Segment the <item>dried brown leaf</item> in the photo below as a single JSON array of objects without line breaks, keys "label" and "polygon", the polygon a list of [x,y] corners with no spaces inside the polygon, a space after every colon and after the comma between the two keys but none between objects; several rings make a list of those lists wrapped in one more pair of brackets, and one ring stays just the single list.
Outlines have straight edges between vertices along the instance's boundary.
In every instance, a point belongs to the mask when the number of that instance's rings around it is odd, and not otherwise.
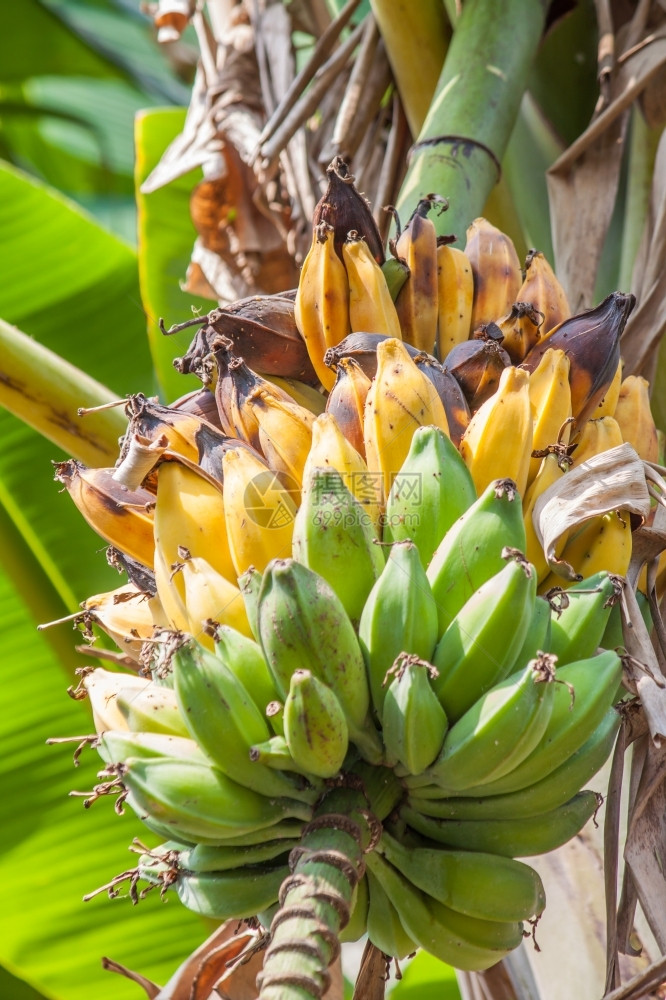
[{"label": "dried brown leaf", "polygon": [[354,991],[352,1000],[384,1000],[387,980],[389,963],[385,955],[374,945],[368,940],[364,949]]},{"label": "dried brown leaf", "polygon": [[644,520],[650,512],[650,495],[647,488],[644,464],[630,444],[626,443],[593,457],[568,473],[542,494],[535,505],[533,519],[535,529],[551,568],[567,580],[577,580],[576,571],[565,561],[556,557],[557,540],[566,532],[592,517],[618,509],[630,511]]}]

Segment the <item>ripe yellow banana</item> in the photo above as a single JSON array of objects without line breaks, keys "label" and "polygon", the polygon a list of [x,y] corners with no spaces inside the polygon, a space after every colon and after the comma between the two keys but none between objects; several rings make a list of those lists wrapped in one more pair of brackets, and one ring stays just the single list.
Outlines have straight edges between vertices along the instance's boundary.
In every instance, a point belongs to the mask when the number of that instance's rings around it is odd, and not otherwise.
[{"label": "ripe yellow banana", "polygon": [[474,414],[461,440],[460,451],[470,471],[478,494],[482,493],[492,480],[511,478],[516,482],[519,494],[524,496],[531,460],[533,428],[532,408],[529,393],[529,376],[526,371],[510,366],[503,371],[497,391]]},{"label": "ripe yellow banana", "polygon": [[336,380],[326,402],[326,411],[332,415],[346,438],[363,457],[365,453],[363,433],[364,413],[366,400],[371,381],[356,361],[352,358],[343,357],[337,364]]},{"label": "ripe yellow banana", "polygon": [[[549,576],[550,570],[542,546],[538,540],[533,521],[533,510],[539,497],[551,486],[559,480],[566,470],[567,465],[556,452],[551,452],[542,459],[536,476],[528,487],[523,500],[524,521],[526,538],[525,554],[528,560],[535,568],[539,584]],[[566,542],[567,535],[563,535],[559,542],[555,555],[559,558]]]},{"label": "ripe yellow banana", "polygon": [[184,601],[189,621],[189,632],[208,648],[212,650],[214,645],[212,637],[204,632],[205,624],[210,621],[217,624],[229,626],[248,637],[252,637],[241,592],[237,586],[217,572],[206,558],[198,556],[184,560],[180,570],[185,594]]},{"label": "ripe yellow banana", "polygon": [[622,381],[615,412],[615,418],[620,428],[623,439],[632,445],[643,460],[657,463],[659,459],[659,451],[657,431],[651,412],[649,394],[649,383],[642,376],[629,376]]},{"label": "ripe yellow banana", "polygon": [[133,584],[127,584],[109,592],[95,595],[82,602],[81,606],[87,617],[105,631],[125,654],[136,660],[141,656],[143,640],[152,637],[155,621],[147,594],[143,593]]},{"label": "ripe yellow banana", "polygon": [[271,559],[290,555],[296,506],[289,491],[284,487],[276,473],[246,449],[238,448],[226,452],[223,459],[224,489],[224,512],[230,552],[236,576],[240,576],[251,566],[262,572]]},{"label": "ripe yellow banana", "polygon": [[364,239],[352,230],[342,248],[343,259],[349,282],[349,318],[352,332],[371,332],[402,339],[400,322],[382,269],[375,259]]},{"label": "ripe yellow banana", "polygon": [[346,269],[334,248],[334,228],[323,221],[313,231],[313,241],[302,268],[295,303],[295,316],[296,324],[306,344],[311,361],[323,386],[330,391],[335,381],[335,375],[322,361],[327,349],[340,343],[350,332],[349,319],[349,287]]},{"label": "ripe yellow banana", "polygon": [[326,406],[326,398],[322,392],[307,383],[294,378],[270,375],[265,380],[285,392],[296,403],[309,411],[316,416],[323,412]]},{"label": "ripe yellow banana", "polygon": [[444,244],[437,247],[438,305],[438,326],[437,341],[439,362],[444,362],[451,349],[469,338],[471,331],[471,322],[474,291],[474,280],[471,265],[464,251],[452,246]]},{"label": "ripe yellow banana", "polygon": [[340,474],[346,487],[358,501],[371,519],[373,524],[378,528],[381,511],[382,495],[381,474],[375,470],[370,470],[363,457],[352,445],[342,432],[333,414],[326,412],[315,420],[312,429],[312,445],[304,467],[303,482],[310,482],[316,468],[331,468]]},{"label": "ripe yellow banana", "polygon": [[155,501],[154,495],[143,489],[131,491],[112,478],[114,469],[91,469],[76,461],[70,460],[55,465],[55,478],[64,485],[80,512],[91,527],[106,541],[145,566],[152,567],[154,550],[152,509]]},{"label": "ripe yellow banana", "polygon": [[474,300],[471,322],[472,331],[476,331],[484,324],[495,322],[508,313],[513,303],[518,300],[518,294],[523,279],[519,260],[512,240],[484,218],[479,217],[468,227],[465,252],[470,262],[474,278]]},{"label": "ripe yellow banana", "polygon": [[271,468],[278,472],[283,473],[299,487],[301,487],[303,468],[311,443],[312,433],[311,429],[315,418],[311,411],[292,401],[288,402],[277,398],[261,389],[255,389],[249,395],[246,402],[246,408],[255,420],[258,430],[258,442],[261,450]]},{"label": "ripe yellow banana", "polygon": [[435,424],[448,435],[448,424],[443,404],[433,384],[414,362],[402,343],[393,338],[379,343],[377,349],[377,372],[367,395],[364,424],[365,451],[369,471],[381,472],[384,498],[388,497],[393,480],[407,457],[415,430],[420,426]]},{"label": "ripe yellow banana", "polygon": [[[631,527],[629,513],[622,511],[612,511],[606,514],[594,517],[584,523],[576,532],[572,532],[563,550],[561,558],[570,564],[582,578],[587,578],[598,572],[604,571],[621,576],[626,574],[631,557],[632,546]],[[543,592],[554,586],[562,586],[562,578],[552,572],[539,589]]]},{"label": "ripe yellow banana", "polygon": [[530,303],[517,300],[511,307],[508,313],[496,321],[496,325],[503,335],[501,346],[508,354],[514,364],[520,364],[529,351],[538,342],[540,335],[540,329],[543,323],[543,315],[539,312]]},{"label": "ripe yellow banana", "polygon": [[577,440],[577,448],[572,452],[573,467],[578,467],[587,460],[605,451],[623,444],[622,432],[618,423],[612,416],[606,416],[598,419],[591,419],[586,422]]},{"label": "ripe yellow banana", "polygon": [[[529,395],[534,414],[532,451],[542,450],[557,442],[569,444],[570,426],[567,422],[572,415],[569,376],[570,361],[565,352],[560,349],[552,349],[545,352],[539,365],[529,377]],[[531,457],[527,484],[535,479],[541,464],[541,457]]]},{"label": "ripe yellow banana", "polygon": [[231,356],[227,361],[225,373],[218,385],[217,395],[218,400],[223,399],[225,409],[229,415],[231,434],[259,449],[260,448],[258,423],[255,414],[249,406],[248,401],[254,392],[263,391],[266,395],[281,401],[292,402],[290,395],[275,383],[265,379],[248,367],[242,358]]},{"label": "ripe yellow banana", "polygon": [[529,303],[544,316],[541,331],[542,335],[546,335],[556,326],[571,316],[571,310],[564,290],[543,253],[532,249],[526,258],[525,267],[525,278],[516,297],[518,301]]},{"label": "ripe yellow banana", "polygon": [[419,350],[432,354],[434,350],[437,336],[438,304],[437,236],[434,224],[427,216],[432,204],[431,200],[426,198],[419,202],[407,225],[396,242],[395,254],[405,261],[410,272],[396,299],[396,308],[404,340]]},{"label": "ripe yellow banana", "polygon": [[[155,509],[155,548],[159,549],[164,563],[170,574],[173,566],[184,561],[186,556],[207,558],[215,570],[227,579],[235,582],[236,576],[227,537],[223,498],[221,488],[208,478],[178,461],[170,461],[159,464],[157,498]],[[185,599],[181,580],[179,574],[174,579],[181,598]],[[215,544],[211,545],[211,538],[215,539]]]}]

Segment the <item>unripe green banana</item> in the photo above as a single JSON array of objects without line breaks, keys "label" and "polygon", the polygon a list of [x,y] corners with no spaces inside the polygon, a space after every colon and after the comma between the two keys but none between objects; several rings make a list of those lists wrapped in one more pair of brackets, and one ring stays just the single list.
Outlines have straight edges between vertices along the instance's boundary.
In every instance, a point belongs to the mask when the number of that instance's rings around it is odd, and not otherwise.
[{"label": "unripe green banana", "polygon": [[95,745],[103,761],[108,764],[121,764],[130,757],[143,758],[151,757],[190,758],[206,764],[208,759],[196,742],[188,738],[165,733],[143,732],[134,733],[126,730],[105,730],[98,738]]},{"label": "unripe green banana", "polygon": [[367,667],[373,705],[380,720],[386,691],[384,683],[387,672],[402,652],[430,661],[437,637],[437,610],[416,545],[410,541],[396,542],[391,548],[385,568],[372,589],[362,613],[359,628],[359,639]]},{"label": "unripe green banana", "polygon": [[415,886],[455,911],[485,920],[512,922],[526,920],[539,915],[545,907],[545,894],[542,882],[536,871],[521,862],[487,853],[438,848],[405,846],[384,831],[377,850]]},{"label": "unripe green banana", "polygon": [[296,670],[292,675],[284,713],[285,738],[291,755],[300,769],[317,777],[330,778],[339,772],[348,750],[349,736],[344,712],[334,692],[308,670]]},{"label": "unripe green banana", "polygon": [[384,889],[369,868],[366,873],[369,890],[369,898],[367,916],[367,932],[369,940],[384,954],[400,960],[417,950],[418,946],[405,930],[395,909]]},{"label": "unripe green banana", "polygon": [[369,762],[377,763],[382,757],[381,741],[369,719],[369,691],[363,655],[351,622],[342,604],[328,583],[316,573],[292,559],[276,560],[269,563],[264,574],[259,600],[258,624],[262,649],[278,689],[286,697],[293,672],[305,665],[319,679],[332,689],[342,706],[347,722],[350,739]]},{"label": "unripe green banana", "polygon": [[233,628],[225,625],[216,628],[214,639],[215,654],[234,675],[243,686],[263,716],[268,705],[278,699],[278,692],[259,645]]},{"label": "unripe green banana", "polygon": [[441,750],[448,724],[446,715],[431,687],[429,674],[433,672],[431,665],[414,657],[407,656],[397,662],[390,672],[395,675],[387,689],[383,705],[383,739],[386,752],[386,763],[392,766],[399,762],[410,774],[419,775],[435,760]]},{"label": "unripe green banana", "polygon": [[435,649],[432,661],[439,674],[433,681],[433,690],[442,705],[451,725],[461,718],[483,694],[510,674],[514,666],[523,667],[527,661],[519,662],[517,658],[533,616],[536,596],[536,572],[519,551],[504,549],[501,554],[508,560],[501,570],[480,586],[460,610],[444,633]]},{"label": "unripe green banana", "polygon": [[125,719],[130,730],[134,732],[144,732],[165,733],[185,737],[190,735],[177,703],[173,689],[152,684],[148,688],[138,691],[133,688],[121,688],[116,695],[116,702],[118,709]]},{"label": "unripe green banana", "polygon": [[253,566],[251,566],[238,577],[238,584],[242,596],[249,625],[253,635],[258,642],[259,637],[258,626],[258,601],[262,580],[262,573]]},{"label": "unripe green banana", "polygon": [[368,854],[366,859],[368,870],[380,884],[395,909],[406,932],[417,944],[436,957],[462,970],[471,971],[486,969],[495,964],[521,942],[523,934],[521,923],[480,920],[450,909],[418,889],[375,851]]},{"label": "unripe green banana", "polygon": [[553,706],[550,718],[542,737],[530,754],[511,772],[496,780],[476,787],[470,795],[497,795],[528,788],[547,776],[566,761],[587,742],[601,723],[615,699],[622,675],[622,664],[619,656],[613,651],[605,651],[593,657],[556,669],[556,681],[563,682],[554,684]]},{"label": "unripe green banana", "polygon": [[229,848],[239,847],[244,848],[254,845],[262,844],[267,840],[285,839],[285,841],[300,840],[304,823],[296,820],[281,820],[270,827],[270,835],[265,827],[222,839],[218,836],[207,837],[200,832],[195,836],[185,837],[180,829],[165,821],[159,821],[146,812],[141,813],[141,807],[129,792],[125,801],[130,808],[139,815],[146,827],[159,836],[182,843],[184,847],[206,846],[213,847],[223,844]]},{"label": "unripe green banana", "polygon": [[357,623],[372,587],[384,568],[385,560],[382,548],[375,543],[376,533],[370,516],[347,488],[340,473],[334,469],[312,468],[304,484],[302,502],[295,519],[292,546],[294,558],[323,577],[334,590],[352,622]]},{"label": "unripe green banana", "polygon": [[339,935],[340,943],[355,942],[366,934],[369,902],[369,895],[368,878],[364,875],[354,888],[349,921],[341,931]]},{"label": "unripe green banana", "polygon": [[292,758],[286,739],[283,734],[276,734],[263,742],[252,746],[250,750],[250,758],[276,770],[290,770],[300,773],[304,773]]},{"label": "unripe green banana", "polygon": [[465,603],[483,583],[503,568],[504,564],[501,553],[505,547],[516,548],[524,553],[526,542],[521,500],[513,480],[494,480],[484,491],[477,500],[451,527],[436,550],[426,572],[438,608],[439,632],[441,636]]},{"label": "unripe green banana", "polygon": [[141,856],[139,863],[148,866],[150,857],[156,862],[173,860],[175,854],[175,862],[180,869],[190,872],[203,873],[229,871],[249,865],[260,864],[280,858],[287,864],[288,854],[292,847],[297,845],[298,840],[292,838],[268,840],[262,843],[247,846],[209,845],[184,846],[176,841],[168,841],[150,850],[149,854]]},{"label": "unripe green banana", "polygon": [[445,819],[476,820],[503,819],[508,820],[538,815],[556,809],[571,799],[597,772],[608,758],[612,750],[620,724],[619,713],[612,708],[607,711],[598,727],[585,743],[566,760],[545,777],[524,789],[499,795],[490,795],[476,798],[458,797],[441,797],[425,798],[425,789],[417,789],[410,795],[409,804],[425,815]]},{"label": "unripe green banana", "polygon": [[388,257],[381,266],[389,291],[392,300],[395,301],[401,289],[409,276],[409,268],[405,261],[396,257]]},{"label": "unripe green banana", "polygon": [[595,792],[587,790],[578,793],[566,803],[551,811],[534,816],[505,819],[475,820],[444,820],[427,817],[407,806],[402,808],[401,816],[412,828],[430,839],[449,846],[471,851],[481,851],[512,858],[540,855],[555,849],[568,841],[580,831],[599,807],[599,796]]},{"label": "unripe green banana", "polygon": [[553,611],[551,630],[551,650],[557,657],[560,666],[593,656],[596,650],[600,646],[613,604],[617,602],[621,587],[621,579],[603,570],[567,588],[560,597],[561,611]]},{"label": "unripe green banana", "polygon": [[552,710],[554,691],[554,669],[549,654],[545,654],[488,691],[449,729],[440,755],[427,773],[428,779],[453,792],[464,790],[500,777],[512,770],[526,758],[538,743],[546,728]]},{"label": "unripe green banana", "polygon": [[[120,779],[129,793],[126,801],[142,820],[147,816],[169,831],[169,836],[187,843],[223,843],[229,838],[244,836],[270,827],[286,819],[297,819],[307,822],[311,816],[311,809],[305,804],[294,799],[268,798],[235,782],[214,766],[194,759],[160,757],[156,758],[129,758],[119,768]],[[264,839],[271,839],[274,834],[268,833]]]},{"label": "unripe green banana", "polygon": [[471,476],[457,449],[442,430],[433,426],[424,426],[417,429],[413,435],[409,453],[394,481],[386,504],[384,541],[397,541],[411,539],[417,546],[423,567],[427,567],[436,549],[452,525],[476,501],[476,493]]},{"label": "unripe green banana", "polygon": [[310,801],[318,794],[311,789],[304,789],[302,781],[278,772],[250,759],[250,747],[269,738],[271,734],[266,719],[235,675],[218,656],[206,650],[193,640],[181,645],[174,653],[172,662],[176,697],[190,734],[218,768],[225,774],[246,787],[268,796],[287,796]]},{"label": "unripe green banana", "polygon": [[551,652],[550,646],[551,638],[551,608],[549,602],[542,597],[537,597],[534,602],[531,619],[524,636],[523,644],[515,660],[517,665],[521,665],[536,657],[539,652]]},{"label": "unripe green banana", "polygon": [[290,872],[287,864],[280,866],[255,866],[220,872],[180,872],[175,880],[174,889],[185,907],[201,916],[218,921],[253,917],[260,911],[265,909],[278,899],[281,884]]}]

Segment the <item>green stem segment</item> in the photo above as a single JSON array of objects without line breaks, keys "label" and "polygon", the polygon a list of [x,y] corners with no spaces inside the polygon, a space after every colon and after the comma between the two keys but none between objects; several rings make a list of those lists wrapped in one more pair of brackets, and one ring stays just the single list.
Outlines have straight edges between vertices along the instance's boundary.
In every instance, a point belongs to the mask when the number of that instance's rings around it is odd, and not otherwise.
[{"label": "green stem segment", "polygon": [[455,233],[463,245],[467,225],[482,212],[489,193],[500,177],[500,165],[516,119],[531,67],[544,26],[547,0],[467,0],[462,9],[430,109],[412,153],[411,161],[398,202],[398,209],[402,217],[407,218],[419,200],[432,192],[449,198],[449,212],[432,217],[440,235]]},{"label": "green stem segment", "polygon": [[363,854],[373,840],[366,797],[358,790],[346,788],[335,790],[327,796],[312,822],[307,826],[299,846],[291,854],[292,875],[283,882],[279,909],[271,924],[271,942],[267,948],[263,970],[258,978],[259,1000],[320,1000],[329,984],[328,967],[339,954],[339,933],[349,920],[354,889],[364,872]]}]

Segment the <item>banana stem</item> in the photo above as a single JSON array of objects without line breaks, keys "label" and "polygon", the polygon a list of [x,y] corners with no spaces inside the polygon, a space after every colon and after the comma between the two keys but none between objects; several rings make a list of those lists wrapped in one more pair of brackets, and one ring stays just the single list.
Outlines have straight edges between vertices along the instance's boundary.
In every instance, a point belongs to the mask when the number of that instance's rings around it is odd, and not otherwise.
[{"label": "banana stem", "polygon": [[102,410],[79,417],[78,409],[98,406],[118,398],[110,390],[15,327],[0,320],[0,404],[68,453],[89,466],[111,466],[118,454],[118,439],[126,430],[127,418],[122,407]]},{"label": "banana stem", "polygon": [[359,789],[347,787],[335,789],[326,795],[313,820],[306,828],[299,845],[291,854],[292,873],[281,886],[280,905],[271,925],[271,942],[267,948],[263,970],[258,978],[259,1000],[319,1000],[326,991],[329,979],[328,968],[340,952],[339,933],[349,919],[354,889],[364,872],[363,856],[376,837],[375,820],[369,812],[367,799]]},{"label": "banana stem", "polygon": [[527,4],[522,0],[467,0],[462,8],[430,109],[412,153],[411,161],[398,201],[398,209],[402,217],[407,218],[419,200],[432,191],[449,199],[450,211],[432,218],[440,235],[455,233],[463,245],[466,228],[481,212],[492,188],[501,176],[500,165],[514,125],[545,21],[547,0],[535,0]]}]

